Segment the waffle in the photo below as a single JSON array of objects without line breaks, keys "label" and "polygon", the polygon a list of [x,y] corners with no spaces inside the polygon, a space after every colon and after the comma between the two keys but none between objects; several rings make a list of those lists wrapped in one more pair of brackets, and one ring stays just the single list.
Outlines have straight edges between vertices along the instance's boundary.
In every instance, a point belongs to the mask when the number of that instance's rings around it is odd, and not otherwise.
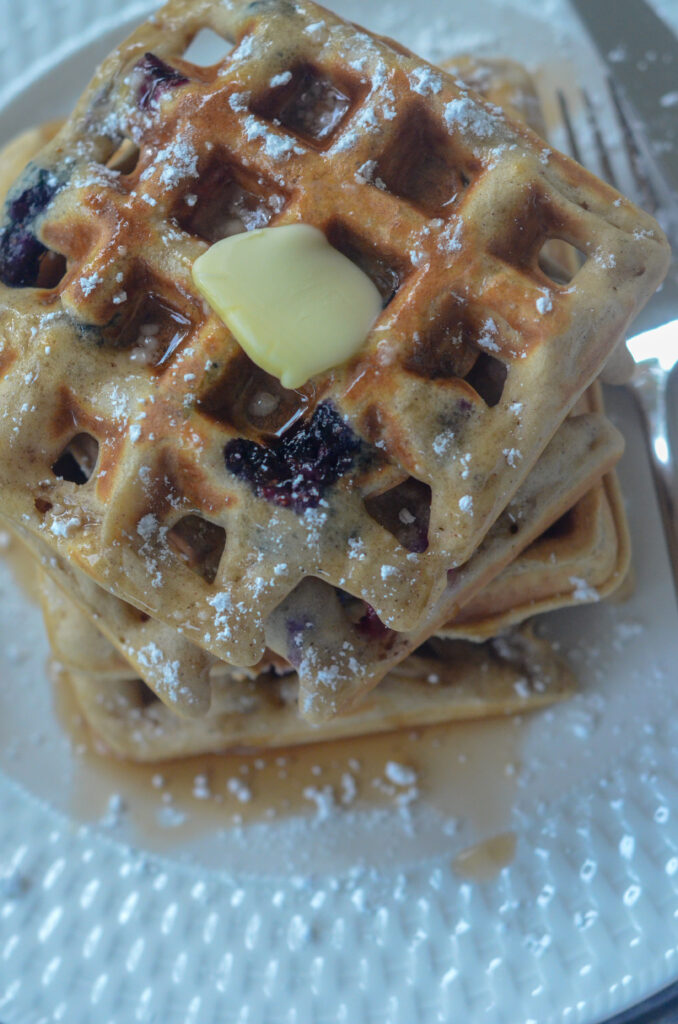
[{"label": "waffle", "polygon": [[[564,513],[618,458],[623,446],[619,434],[599,412],[581,412],[563,425],[516,496],[467,565],[450,577],[444,598],[431,612],[427,626],[418,634],[398,634],[388,630],[362,602],[348,606],[340,593],[320,580],[310,580],[281,606],[282,622],[273,616],[267,626],[268,651],[252,676],[269,666],[280,673],[290,663],[298,670],[302,715],[315,723],[331,718],[346,706],[358,704],[389,670],[410,654],[510,563],[521,558],[519,553]],[[140,613],[97,586],[86,575],[53,554],[34,534],[18,531],[45,571],[77,607],[88,616],[161,700],[175,712],[188,717],[204,714],[214,698],[213,679],[218,662],[179,633]],[[248,672],[230,667],[230,678],[244,679]]]},{"label": "waffle", "polygon": [[440,599],[431,605],[417,630],[396,632],[385,626],[371,608],[358,601],[348,605],[342,593],[317,580],[307,580],[268,621],[266,630],[269,647],[294,666],[299,677],[302,713],[312,721],[320,721],[357,706],[386,673],[442,628],[506,566],[589,489],[591,484],[615,464],[623,447],[619,433],[604,418],[588,414],[566,420],[523,485],[467,564],[449,571],[447,585]]},{"label": "waffle", "polygon": [[[0,512],[37,535],[101,586],[222,659],[247,667],[262,659],[272,618],[277,632],[286,600],[301,604],[315,579],[369,605],[387,627],[411,631],[428,621],[427,610],[445,589],[447,569],[465,562],[519,487],[578,396],[595,376],[625,326],[661,278],[669,255],[656,222],[496,109],[410,54],[307,3],[175,3],[159,12],[105,63],[64,128],[13,188],[0,238],[1,423]],[[385,306],[359,357],[291,395],[258,371],[195,295],[189,268],[213,237],[199,237],[237,216],[243,226],[304,221],[318,226],[381,285]],[[567,286],[551,280],[538,265],[543,243],[557,235],[586,254],[586,262]],[[237,45],[222,65],[200,70],[179,56],[202,27],[210,27]],[[422,520],[403,545],[381,521],[384,508],[413,491],[422,506]],[[273,478],[232,472],[234,453],[248,452],[258,466],[263,444],[275,451]],[[264,392],[279,399],[275,416],[254,423],[247,396]],[[90,475],[67,473],[73,445],[88,448]],[[312,461],[321,465],[321,479],[307,480]]]},{"label": "waffle", "polygon": [[[479,92],[486,100],[501,107],[512,117],[523,122],[544,139],[548,139],[548,130],[544,118],[535,79],[521,64],[506,58],[481,58],[467,54],[461,54],[442,62],[441,67],[449,73],[461,79],[467,87]],[[569,245],[560,239],[550,239],[540,253],[540,262],[549,275],[563,282],[574,276],[579,265],[579,258]],[[634,361],[626,346],[625,337],[621,337],[602,369],[600,379],[606,383],[618,385],[629,381],[633,375]]]},{"label": "waffle", "polygon": [[[87,575],[54,554],[37,536],[17,527],[9,527],[38,564],[42,572],[51,578],[58,587],[119,653],[156,696],[176,713],[185,717],[201,717],[210,709],[212,696],[212,677],[215,665],[220,664],[214,656],[186,640],[181,633],[150,617],[99,587]],[[283,660],[267,650],[261,661],[255,667],[243,669],[229,666],[232,679],[250,679],[270,670],[283,674],[290,669]]]},{"label": "waffle", "polygon": [[[470,602],[466,603],[458,616],[439,631],[439,636],[485,639],[535,614],[584,601],[600,600],[615,591],[627,575],[630,563],[630,543],[626,518],[616,474],[611,471]],[[475,58],[469,55],[462,55],[442,63],[444,69],[461,78],[465,83],[546,138],[546,128],[533,78],[520,64],[506,59]],[[576,273],[578,262],[574,252],[558,240],[553,240],[542,254],[556,277],[567,279]],[[622,338],[600,375],[611,383],[621,383],[628,378],[628,361],[631,357]],[[576,407],[579,412],[604,410],[601,387],[597,382],[588,389]]]},{"label": "waffle", "polygon": [[[594,597],[612,588],[624,565],[623,536],[623,512],[617,503],[614,517],[619,529],[614,536],[603,489],[596,485],[577,507],[566,514],[569,530],[565,539],[561,525],[557,551],[553,550],[553,534],[536,542],[464,609],[456,624],[447,624],[444,635],[483,637],[536,611],[562,603]],[[23,537],[55,580],[90,617],[162,701],[185,717],[204,714],[211,701],[211,680],[217,661],[184,639],[182,635],[103,591],[79,570],[50,553],[37,537],[23,532]],[[528,116],[536,96],[525,73],[510,62],[494,61],[491,76],[486,65],[482,85],[489,99],[501,98],[511,104],[516,116]],[[3,168],[18,172],[17,152],[25,163],[47,133],[55,131],[49,127],[27,133],[0,155],[0,179]],[[253,678],[271,664],[280,673],[284,663],[269,652],[264,661],[246,674]],[[603,412],[599,394],[578,404],[578,412],[592,411]],[[563,578],[566,582],[577,581],[575,596],[564,591]],[[605,577],[605,566],[616,556],[616,571]],[[568,252],[563,250],[551,259],[560,259],[567,269]],[[595,512],[597,531],[592,530],[591,512]],[[463,66],[470,75],[472,66],[467,58]],[[87,451],[74,453],[86,460]],[[613,491],[614,480],[610,479],[607,489]],[[547,520],[551,510],[543,507]]]},{"label": "waffle", "polygon": [[567,606],[598,601],[614,593],[626,579],[630,566],[630,544],[625,513],[616,475],[609,473],[495,578],[472,600],[466,603],[455,618],[437,631],[437,636],[480,640],[499,635],[506,629],[538,614]]},{"label": "waffle", "polygon": [[[485,637],[539,610],[571,601],[595,597],[612,589],[628,559],[628,545],[624,546],[623,511],[617,502],[615,509],[616,533],[605,492],[614,494],[615,482],[610,477],[605,488],[596,484],[577,506],[566,513],[567,531],[560,523],[558,542],[554,549],[553,530],[539,540],[464,608],[456,623],[448,624],[439,632],[457,637]],[[51,554],[37,536],[23,532],[22,537],[56,581],[117,648],[153,692],[173,710],[185,716],[204,715],[210,704],[213,673],[217,660],[184,639],[182,635],[102,590],[78,569]],[[512,62],[494,61],[490,77],[485,69],[484,86],[490,99],[505,97],[518,116],[531,109],[529,81]],[[578,412],[603,412],[601,396],[593,387],[577,405]],[[30,132],[9,147],[9,154],[18,152],[28,159],[27,143],[36,142],[45,134],[43,130]],[[281,672],[284,663],[269,652],[263,662],[248,673],[252,678],[271,665]],[[518,549],[508,529],[502,532],[513,553]],[[569,254],[565,250],[551,258],[561,260],[566,273]],[[542,523],[547,525],[551,510],[544,505]],[[0,170],[9,163],[0,153]],[[495,551],[495,557],[507,561],[500,549]],[[491,575],[486,566],[483,574],[486,579]],[[519,84],[520,97],[512,95]],[[617,560],[613,571],[609,562]],[[507,81],[514,91],[507,91]],[[458,604],[463,597],[457,592]]]},{"label": "waffle", "polygon": [[466,53],[453,56],[441,62],[440,66],[444,71],[463,82],[464,86],[477,92],[487,101],[501,108],[513,118],[526,124],[543,139],[547,139],[547,130],[539,98],[533,77],[522,64],[507,58],[479,57]]},{"label": "waffle", "polygon": [[259,748],[289,746],[436,723],[532,711],[570,696],[574,687],[571,674],[546,643],[525,629],[506,639],[481,645],[455,641],[434,641],[384,680],[358,712],[312,727],[299,716],[296,678],[266,675],[247,681],[231,679],[228,665],[215,675],[213,706],[209,715],[199,719],[185,719],[160,702],[84,615],[47,576],[43,574],[43,608],[53,649],[85,720],[103,749],[120,757],[147,762],[237,748]]}]

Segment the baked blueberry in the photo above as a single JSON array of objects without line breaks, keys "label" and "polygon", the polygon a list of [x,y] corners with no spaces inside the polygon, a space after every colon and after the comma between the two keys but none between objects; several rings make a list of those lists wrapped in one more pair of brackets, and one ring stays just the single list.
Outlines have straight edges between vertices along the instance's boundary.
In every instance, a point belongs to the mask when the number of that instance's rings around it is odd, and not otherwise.
[{"label": "baked blueberry", "polygon": [[176,69],[172,67],[151,52],[147,52],[142,59],[136,66],[141,78],[139,89],[138,103],[141,109],[146,109],[157,104],[165,94],[175,88],[187,84],[188,78]]},{"label": "baked blueberry", "polygon": [[[38,284],[41,261],[49,250],[36,238],[35,225],[38,218],[43,215],[61,186],[58,178],[52,171],[34,166],[29,168],[19,184],[11,192],[6,204],[4,220],[0,232],[0,279],[6,285],[12,287],[31,287]],[[27,179],[31,184],[20,187]]]},{"label": "baked blueberry", "polygon": [[360,440],[328,402],[319,405],[310,419],[301,421],[269,448],[242,438],[229,442],[224,450],[227,469],[234,475],[246,481],[258,495],[279,506],[290,507],[299,513],[318,506],[325,491],[350,469],[361,446]]}]

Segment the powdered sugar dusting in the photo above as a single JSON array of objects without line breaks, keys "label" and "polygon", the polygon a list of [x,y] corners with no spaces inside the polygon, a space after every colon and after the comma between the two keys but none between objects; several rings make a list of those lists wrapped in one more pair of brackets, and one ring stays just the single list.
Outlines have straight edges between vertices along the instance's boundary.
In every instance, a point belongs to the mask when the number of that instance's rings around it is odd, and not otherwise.
[{"label": "powdered sugar dusting", "polygon": [[574,588],[573,593],[573,598],[578,601],[589,603],[590,602],[596,602],[600,600],[600,596],[597,590],[587,581],[581,577],[572,576],[569,581]]},{"label": "powdered sugar dusting", "polygon": [[245,133],[248,141],[263,140],[263,149],[267,156],[274,160],[284,160],[289,158],[292,154],[303,155],[304,151],[292,138],[273,132],[268,126],[253,115],[249,115],[245,120]]},{"label": "powdered sugar dusting", "polygon": [[478,106],[477,102],[467,96],[462,96],[451,101],[445,106],[444,113],[445,122],[450,131],[461,129],[481,139],[491,137],[495,130],[495,126],[492,116],[483,108]]},{"label": "powdered sugar dusting", "polygon": [[170,189],[175,188],[188,178],[197,176],[198,156],[194,146],[188,137],[179,136],[157,152],[153,161],[142,173],[141,180],[147,180],[157,174],[161,184]]},{"label": "powdered sugar dusting", "polygon": [[421,67],[412,72],[409,77],[410,85],[413,91],[423,96],[437,94],[442,90],[442,80],[440,75],[431,68],[427,67]]}]

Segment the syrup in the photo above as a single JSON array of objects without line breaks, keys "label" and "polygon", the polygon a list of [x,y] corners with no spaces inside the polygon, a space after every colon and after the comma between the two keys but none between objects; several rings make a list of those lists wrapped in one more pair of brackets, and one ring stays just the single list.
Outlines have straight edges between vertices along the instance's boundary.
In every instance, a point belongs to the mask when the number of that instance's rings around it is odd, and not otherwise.
[{"label": "syrup", "polygon": [[512,863],[515,857],[517,838],[514,832],[508,832],[493,837],[464,850],[455,857],[452,863],[453,869],[457,875],[467,881],[483,882],[494,879],[501,870]]},{"label": "syrup", "polygon": [[[464,878],[485,881],[511,860],[514,851],[509,832],[524,725],[520,717],[459,722],[270,751],[209,755],[153,764],[136,764],[111,757],[88,728],[63,670],[54,667],[51,673],[55,732],[62,731],[68,739],[71,759],[65,809],[77,820],[115,826],[115,813],[124,813],[136,845],[170,854],[196,839],[239,826],[304,818],[322,823],[323,817],[382,808],[397,810],[422,804],[438,813],[449,826],[451,856],[458,845],[457,826],[471,837],[491,837],[454,857],[454,870]],[[33,601],[37,597],[36,574],[31,557],[20,542],[8,536],[2,554],[11,567],[18,584]]]}]

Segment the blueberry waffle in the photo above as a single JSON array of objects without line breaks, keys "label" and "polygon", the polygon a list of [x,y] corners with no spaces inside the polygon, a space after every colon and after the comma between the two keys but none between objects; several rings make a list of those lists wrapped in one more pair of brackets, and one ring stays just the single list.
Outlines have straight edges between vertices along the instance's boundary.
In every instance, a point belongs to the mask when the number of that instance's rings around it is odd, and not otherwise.
[{"label": "blueberry waffle", "polygon": [[[493,615],[478,623],[478,607],[497,613],[497,602],[516,575],[522,587],[514,586],[513,621],[520,621],[535,611],[532,601],[550,595],[552,608],[561,592],[563,571],[580,572],[579,593],[586,582],[593,600],[599,595],[591,589],[600,581],[590,571],[601,572],[601,554],[617,558],[622,566],[629,549],[619,548],[619,539],[606,534],[602,552],[591,550],[592,523],[582,521],[591,495],[597,494],[597,480],[617,461],[622,449],[621,437],[599,411],[588,411],[583,399],[580,410],[563,424],[522,487],[464,568],[450,572],[444,597],[430,609],[430,617],[420,633],[397,633],[385,627],[369,604],[348,600],[342,593],[319,580],[308,580],[289,597],[267,624],[268,649],[258,665],[246,670],[229,666],[230,679],[254,678],[267,668],[280,673],[292,664],[298,672],[302,715],[315,722],[327,719],[358,702],[392,667],[415,650],[433,632],[474,638],[491,630]],[[17,532],[44,571],[129,662],[132,671],[175,712],[188,717],[204,716],[212,704],[214,672],[219,660],[190,642],[185,636],[111,595],[72,565],[57,556],[35,535],[18,527]],[[555,544],[549,533],[564,515],[571,528],[568,535]],[[461,608],[464,613],[468,602],[475,610],[476,620],[455,624]],[[561,566],[557,556],[565,550],[569,556]]]},{"label": "blueberry waffle", "polygon": [[[328,592],[334,599],[314,643],[354,629],[355,604],[363,601],[381,630],[418,634],[429,627],[452,568],[457,575],[523,483],[580,394],[597,374],[629,320],[657,286],[669,256],[657,223],[498,109],[407,51],[306,2],[173,2],[162,9],[105,62],[65,127],[23,174],[9,196],[0,235],[0,394],[3,409],[0,457],[0,510],[105,589],[227,662],[254,667],[268,646],[316,671],[304,653],[306,619],[292,617]],[[195,291],[190,268],[213,241],[236,230],[297,222],[312,224],[371,277],[382,296],[383,309],[358,356],[293,392],[256,367]],[[182,58],[195,33],[208,26],[235,45],[221,64],[202,69]],[[585,261],[568,282],[550,277],[540,259],[545,244],[556,237],[579,249]],[[391,521],[390,508],[417,508],[414,521]],[[344,700],[332,695],[322,713],[333,713]]]}]

